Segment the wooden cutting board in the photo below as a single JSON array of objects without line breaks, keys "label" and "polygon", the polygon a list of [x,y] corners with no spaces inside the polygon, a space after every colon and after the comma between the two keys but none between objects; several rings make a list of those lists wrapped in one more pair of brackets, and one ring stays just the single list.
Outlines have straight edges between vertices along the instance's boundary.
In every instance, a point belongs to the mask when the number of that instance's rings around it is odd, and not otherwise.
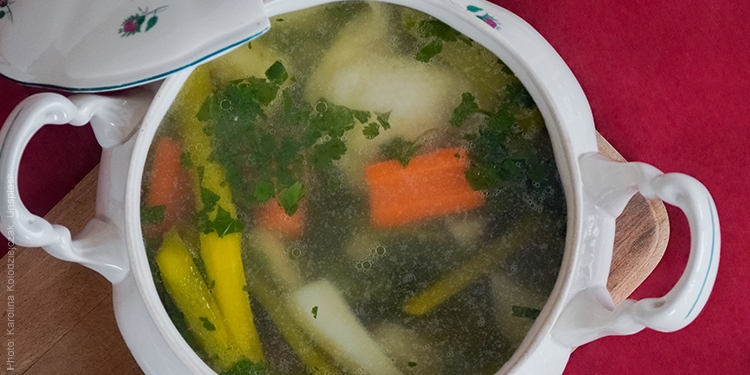
[{"label": "wooden cutting board", "polygon": [[[4,309],[2,324],[9,330],[1,344],[10,348],[4,356],[8,362],[1,366],[10,374],[41,375],[98,375],[102,374],[119,375],[142,374],[127,348],[117,329],[113,312],[111,286],[104,278],[83,266],[54,259],[41,249],[17,249],[2,258],[3,274],[2,298]],[[608,286],[616,302],[622,301],[649,275],[663,255],[669,235],[668,219],[663,204],[646,200],[636,194],[618,220],[613,261]],[[94,168],[46,217],[50,222],[67,226],[74,233],[78,233],[94,213],[98,168]],[[601,137],[600,150],[611,157],[622,160],[621,156]]]}]

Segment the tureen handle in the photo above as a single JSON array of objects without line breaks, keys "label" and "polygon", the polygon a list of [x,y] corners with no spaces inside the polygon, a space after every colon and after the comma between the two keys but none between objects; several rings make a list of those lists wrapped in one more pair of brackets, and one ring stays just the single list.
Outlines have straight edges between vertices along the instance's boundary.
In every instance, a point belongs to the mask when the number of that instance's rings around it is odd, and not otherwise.
[{"label": "tureen handle", "polygon": [[600,154],[595,153],[582,156],[581,162],[584,190],[593,199],[597,210],[609,216],[612,220],[621,213],[631,196],[637,191],[649,199],[658,199],[680,208],[688,219],[691,236],[690,254],[686,269],[675,286],[665,296],[637,301],[629,299],[613,307],[606,288],[606,280],[593,280],[592,284],[573,297],[564,310],[556,326],[554,337],[571,348],[607,335],[633,334],[646,327],[663,332],[671,332],[683,328],[693,321],[704,307],[712,290],[718,269],[720,241],[719,223],[715,203],[705,186],[692,177],[677,173],[664,174],[650,165],[635,162],[627,163],[613,161]]},{"label": "tureen handle", "polygon": [[29,212],[21,200],[17,188],[18,175],[21,158],[29,141],[40,128],[48,124],[68,124],[80,126],[91,122],[98,141],[105,149],[126,141],[131,131],[117,123],[141,123],[132,116],[143,115],[143,101],[138,100],[88,95],[73,96],[69,99],[57,94],[44,93],[32,96],[22,101],[13,111],[0,131],[0,172],[5,181],[5,195],[0,206],[2,210],[0,231],[11,241],[21,246],[44,248],[48,253],[57,258],[82,264],[98,272],[114,283],[123,279],[127,274],[129,267],[126,253],[116,243],[120,241],[117,229],[104,217],[100,216],[91,220],[79,236],[73,241],[70,231],[64,226],[51,224],[46,220]]}]

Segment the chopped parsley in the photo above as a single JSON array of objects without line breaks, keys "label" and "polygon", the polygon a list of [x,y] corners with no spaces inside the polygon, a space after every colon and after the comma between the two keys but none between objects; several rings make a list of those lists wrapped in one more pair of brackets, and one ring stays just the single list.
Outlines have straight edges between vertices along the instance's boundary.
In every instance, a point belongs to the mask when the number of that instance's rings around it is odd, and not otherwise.
[{"label": "chopped parsley", "polygon": [[180,166],[183,168],[188,169],[193,167],[193,163],[189,153],[185,152],[182,152],[180,156]]},{"label": "chopped parsley", "polygon": [[205,329],[209,331],[215,331],[216,329],[215,325],[207,318],[205,317],[199,317],[200,321],[201,321],[204,328]]},{"label": "chopped parsley", "polygon": [[149,206],[142,207],[140,211],[141,215],[141,219],[142,225],[154,224],[157,225],[162,223],[164,219],[165,215],[165,205]]},{"label": "chopped parsley", "polygon": [[406,141],[405,139],[398,137],[381,146],[381,151],[386,158],[390,160],[393,159],[397,160],[404,168],[408,166],[410,160],[414,157],[421,147],[422,146],[415,141]]},{"label": "chopped parsley", "polygon": [[[242,228],[241,223],[236,219],[231,217],[230,213],[219,205],[220,196],[214,192],[202,186],[200,186],[200,194],[203,207],[197,214],[197,218],[199,229],[205,234],[216,232],[220,238],[228,234],[241,232]],[[203,181],[204,167],[198,167],[199,183],[202,185]],[[212,221],[209,215],[215,211],[215,216]]]},{"label": "chopped parsley", "polygon": [[498,191],[513,187],[522,191],[525,197],[534,205],[542,205],[558,211],[564,211],[564,195],[554,164],[554,158],[545,155],[552,155],[551,150],[540,150],[549,143],[545,138],[528,135],[519,125],[519,117],[537,110],[534,101],[520,82],[516,81],[506,86],[502,102],[493,112],[480,108],[474,96],[470,93],[463,93],[461,103],[455,108],[450,122],[452,126],[459,128],[477,113],[483,115],[483,125],[477,129],[464,133],[463,137],[470,145],[468,155],[470,162],[465,174],[467,180],[474,190],[483,191]]},{"label": "chopped parsley", "polygon": [[416,56],[416,60],[427,63],[428,62],[442,51],[443,46],[443,42],[438,39],[434,39],[424,46],[418,51]]},{"label": "chopped parsley", "polygon": [[288,73],[283,65],[280,61],[277,61],[269,67],[265,73],[266,76],[269,81],[277,85],[283,84],[289,77]]},{"label": "chopped parsley", "polygon": [[302,183],[298,181],[293,184],[294,185],[288,187],[279,193],[278,202],[289,216],[293,215],[297,211],[299,204],[300,200],[306,195],[306,190]]},{"label": "chopped parsley", "polygon": [[355,110],[354,109],[353,114],[355,118],[358,121],[363,124],[370,120],[371,115],[370,112],[366,111]]},{"label": "chopped parsley", "polygon": [[248,359],[244,358],[237,362],[229,369],[221,373],[220,375],[264,375],[268,372],[266,366],[262,363],[255,363]]},{"label": "chopped parsley", "polygon": [[436,19],[429,19],[420,21],[413,25],[406,24],[407,30],[415,27],[420,37],[428,41],[424,46],[420,48],[416,55],[417,60],[423,62],[428,62],[442,51],[444,42],[454,42],[459,40],[468,44],[473,43],[470,39],[448,25]]},{"label": "chopped parsley", "polygon": [[476,102],[476,98],[470,93],[467,92],[462,94],[462,102],[455,108],[450,121],[450,124],[455,127],[459,127],[476,113],[480,113],[489,116],[494,115],[490,112],[482,109],[481,110]]},{"label": "chopped parsley", "polygon": [[363,135],[368,139],[372,139],[379,135],[380,133],[379,128],[380,130],[380,126],[378,123],[372,122],[365,126],[363,130]]},{"label": "chopped parsley", "polygon": [[540,314],[541,310],[534,308],[513,305],[512,308],[512,316],[517,317],[528,318],[533,320],[537,318]]},{"label": "chopped parsley", "polygon": [[417,363],[412,361],[410,361],[406,364],[410,367],[416,367],[417,365]]},{"label": "chopped parsley", "polygon": [[[275,198],[289,216],[295,213],[306,192],[303,180],[305,169],[324,170],[332,166],[333,162],[340,159],[347,151],[343,137],[359,123],[366,124],[372,116],[370,111],[356,110],[334,104],[322,98],[312,105],[304,100],[302,89],[290,76],[283,64],[278,60],[265,71],[265,78],[252,77],[231,82],[207,97],[196,117],[204,123],[204,132],[217,140],[210,158],[224,167],[227,180],[237,206],[250,207],[264,203]],[[390,128],[388,120],[389,113],[375,113],[379,131]],[[222,222],[221,228],[212,228],[220,233],[234,228]],[[372,127],[367,124],[365,131],[368,137],[376,136]],[[209,231],[212,226],[203,226]]]},{"label": "chopped parsley", "polygon": [[[372,139],[380,134],[380,128],[382,127],[383,130],[387,130],[391,128],[389,121],[391,111],[384,113],[376,113],[376,118],[377,122],[372,122],[366,125],[363,130],[363,135],[368,139]],[[363,117],[364,121],[362,121],[358,118],[362,124],[368,120]],[[369,119],[369,113],[367,118]]]},{"label": "chopped parsley", "polygon": [[214,211],[217,204],[220,199],[219,195],[208,189],[201,186],[200,189],[201,196],[201,200],[203,204],[202,212],[206,214],[206,215],[210,212]]},{"label": "chopped parsley", "polygon": [[254,185],[254,191],[253,195],[255,199],[259,202],[264,202],[274,197],[275,197],[275,186],[272,181],[260,179]]},{"label": "chopped parsley", "polygon": [[317,319],[318,313],[318,306],[314,306],[311,311],[312,314],[314,319]]},{"label": "chopped parsley", "polygon": [[207,225],[204,229],[204,234],[208,234],[214,232],[216,232],[220,238],[233,233],[240,233],[242,229],[241,223],[236,219],[231,217],[230,213],[225,210],[220,206],[217,206],[217,211],[215,219],[207,222]]},{"label": "chopped parsley", "polygon": [[392,111],[388,111],[390,112],[380,113],[376,113],[376,118],[379,125],[385,130],[387,130],[391,128],[389,121],[390,116]]},{"label": "chopped parsley", "polygon": [[195,257],[192,257],[197,269],[205,281],[209,284],[209,282],[207,279],[207,275],[206,266],[204,260],[199,256]]}]

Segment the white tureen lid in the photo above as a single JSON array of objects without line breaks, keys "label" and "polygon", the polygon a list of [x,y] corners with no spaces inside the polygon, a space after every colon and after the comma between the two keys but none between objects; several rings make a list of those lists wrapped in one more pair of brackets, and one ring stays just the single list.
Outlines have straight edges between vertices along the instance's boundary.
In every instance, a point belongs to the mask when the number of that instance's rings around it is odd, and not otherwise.
[{"label": "white tureen lid", "polygon": [[78,92],[109,91],[140,85],[162,78],[184,68],[209,60],[264,33],[270,27],[261,0],[229,0],[209,1],[173,0],[55,0],[0,0],[0,74],[21,83]]}]

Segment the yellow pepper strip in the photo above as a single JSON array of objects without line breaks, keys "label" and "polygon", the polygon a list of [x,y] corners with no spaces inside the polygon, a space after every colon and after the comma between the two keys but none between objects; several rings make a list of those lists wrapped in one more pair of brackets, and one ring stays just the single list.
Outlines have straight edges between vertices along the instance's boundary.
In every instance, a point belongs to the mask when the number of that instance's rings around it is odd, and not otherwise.
[{"label": "yellow pepper strip", "polygon": [[207,275],[213,284],[213,292],[232,334],[241,353],[256,364],[264,360],[259,337],[253,319],[241,255],[241,233],[231,233],[220,238],[216,232],[211,233],[200,235],[201,251],[201,256],[206,266]]},{"label": "yellow pepper strip", "polygon": [[223,317],[217,304],[210,292],[194,262],[192,256],[174,229],[167,233],[162,244],[155,257],[165,288],[185,317],[186,322],[191,332],[210,358],[216,358],[215,364],[223,371],[228,369],[241,358],[240,354],[234,346]]},{"label": "yellow pepper strip", "polygon": [[448,273],[445,277],[410,299],[404,304],[403,311],[409,314],[419,316],[425,314],[444,302],[483,275],[500,264],[509,255],[524,244],[532,233],[534,223],[532,215],[527,214],[524,218],[517,222],[507,235],[495,244],[475,255],[459,267]]},{"label": "yellow pepper strip", "polygon": [[[200,254],[206,266],[206,275],[213,286],[214,295],[232,336],[240,351],[248,359],[256,363],[263,361],[262,348],[254,322],[248,294],[246,290],[246,283],[241,254],[241,233],[233,233],[220,236],[215,232],[200,235]],[[219,195],[218,207],[208,214],[208,220],[214,220],[219,207],[228,212],[232,219],[237,219],[236,207],[233,203],[230,187],[226,182],[224,168],[208,159],[211,151],[211,140],[203,131],[203,124],[195,117],[206,98],[211,94],[211,87],[209,73],[205,67],[197,67],[185,83],[179,100],[183,101],[178,113],[178,118],[182,126],[182,133],[194,166],[192,172],[196,198],[196,210],[200,212],[203,208],[201,197],[201,187]],[[203,168],[202,179],[198,175],[198,168]]]},{"label": "yellow pepper strip", "polygon": [[185,139],[184,144],[189,146],[190,155],[193,161],[198,164],[202,164],[206,162],[211,152],[211,147],[201,147],[192,140],[208,139],[203,130],[203,123],[198,120],[196,116],[203,104],[206,98],[212,94],[208,68],[204,66],[197,66],[185,82],[175,101],[181,105],[174,112],[182,128],[182,134]]}]

